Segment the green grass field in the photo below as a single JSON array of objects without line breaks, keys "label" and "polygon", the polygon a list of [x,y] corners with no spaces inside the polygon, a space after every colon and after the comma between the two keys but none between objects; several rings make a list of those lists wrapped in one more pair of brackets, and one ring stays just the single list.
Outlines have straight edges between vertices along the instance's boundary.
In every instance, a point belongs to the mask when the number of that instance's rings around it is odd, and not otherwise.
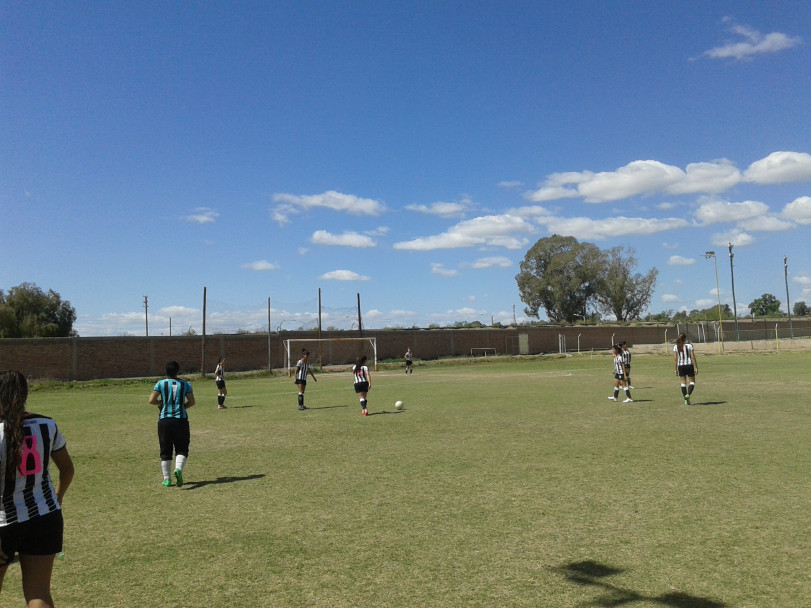
[{"label": "green grass field", "polygon": [[[612,365],[607,356],[440,363],[418,366],[411,378],[396,369],[374,373],[368,416],[362,418],[349,373],[325,373],[307,387],[308,412],[297,412],[295,387],[288,377],[228,377],[228,410],[217,411],[213,379],[193,379],[198,405],[190,410],[192,445],[183,488],[161,486],[154,408],[146,404],[153,381],[36,390],[29,399],[29,409],[55,417],[67,439],[78,472],[65,502],[66,552],[56,563],[52,588],[59,607],[415,607],[563,607],[610,606],[698,608],[808,606],[811,601],[811,407],[811,353],[703,356],[692,406],[684,407],[670,357],[637,355],[633,361],[634,404],[611,403]],[[21,605],[19,566],[12,566],[7,575],[0,606]],[[395,399],[405,400],[403,412],[394,411]]]}]

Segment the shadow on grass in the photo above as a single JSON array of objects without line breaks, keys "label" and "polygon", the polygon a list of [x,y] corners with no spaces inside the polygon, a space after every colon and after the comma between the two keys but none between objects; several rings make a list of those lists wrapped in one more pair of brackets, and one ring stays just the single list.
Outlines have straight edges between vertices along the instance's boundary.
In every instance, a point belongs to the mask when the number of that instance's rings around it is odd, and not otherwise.
[{"label": "shadow on grass", "polygon": [[400,414],[405,413],[405,409],[401,410],[395,411],[392,412],[383,410],[384,411],[374,412],[369,412],[368,416],[381,415],[389,415]]},{"label": "shadow on grass", "polygon": [[210,485],[233,483],[241,481],[246,481],[264,478],[265,474],[255,474],[257,475],[252,475],[240,477],[231,476],[223,477],[219,477],[214,480],[204,480],[191,482],[187,482],[184,487],[189,490],[199,489],[199,488]]},{"label": "shadow on grass", "polygon": [[345,405],[334,405],[330,406],[326,406],[314,407],[307,406],[307,410],[323,410],[341,408],[346,408],[349,406]]},{"label": "shadow on grass", "polygon": [[690,405],[695,406],[716,406],[728,404],[724,401],[707,401],[705,402],[694,402]]},{"label": "shadow on grass", "polygon": [[605,579],[613,575],[621,573],[622,570],[592,561],[588,560],[567,564],[563,566],[549,568],[553,571],[562,574],[570,582],[580,585],[593,587],[604,594],[587,605],[609,607],[628,605],[639,602],[653,603],[670,608],[723,608],[727,606],[725,603],[676,591],[657,596],[650,596],[643,593],[615,585]]}]

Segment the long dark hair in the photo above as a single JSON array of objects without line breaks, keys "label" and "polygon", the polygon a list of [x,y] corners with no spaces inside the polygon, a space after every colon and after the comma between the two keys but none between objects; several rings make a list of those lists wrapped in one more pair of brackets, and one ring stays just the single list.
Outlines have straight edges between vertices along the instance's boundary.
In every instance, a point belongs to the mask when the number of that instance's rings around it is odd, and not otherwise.
[{"label": "long dark hair", "polygon": [[25,406],[29,392],[27,378],[18,371],[1,371],[0,376],[0,420],[3,424],[3,429],[6,440],[6,477],[7,483],[13,483],[16,478],[16,473],[21,461],[23,438],[24,434],[23,425]]},{"label": "long dark hair", "polygon": [[677,348],[680,351],[684,349],[684,345],[687,340],[687,336],[685,333],[681,333],[677,336],[676,340],[676,344]]},{"label": "long dark hair", "polygon": [[356,360],[356,362],[353,368],[353,372],[355,371],[359,371],[366,362],[367,360],[367,356],[365,355],[360,355]]}]

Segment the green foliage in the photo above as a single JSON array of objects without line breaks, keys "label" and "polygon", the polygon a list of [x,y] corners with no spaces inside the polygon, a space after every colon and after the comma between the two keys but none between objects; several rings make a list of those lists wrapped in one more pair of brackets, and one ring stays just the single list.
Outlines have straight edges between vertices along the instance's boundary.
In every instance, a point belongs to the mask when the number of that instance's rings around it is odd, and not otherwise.
[{"label": "green foliage", "polygon": [[72,329],[76,318],[76,312],[69,301],[63,301],[60,295],[52,290],[45,293],[37,285],[30,283],[22,283],[5,293],[0,289],[0,338],[69,337],[79,335]]},{"label": "green foliage", "polygon": [[592,302],[598,312],[613,316],[619,321],[638,319],[650,302],[658,273],[655,268],[644,275],[634,272],[637,262],[633,248],[617,247],[604,252],[591,243],[580,243],[574,237],[555,235],[538,240],[526,254],[516,278],[521,300],[526,304],[525,313],[538,319],[540,308],[544,309],[550,322],[555,323],[566,322],[571,323],[588,316],[588,304]]},{"label": "green foliage", "polygon": [[763,316],[771,316],[780,314],[780,301],[772,294],[767,293],[758,298],[757,298],[748,305],[751,314],[762,317]]},{"label": "green foliage", "polygon": [[804,301],[796,301],[793,307],[793,314],[798,317],[810,315],[811,311],[809,311],[809,308]]}]

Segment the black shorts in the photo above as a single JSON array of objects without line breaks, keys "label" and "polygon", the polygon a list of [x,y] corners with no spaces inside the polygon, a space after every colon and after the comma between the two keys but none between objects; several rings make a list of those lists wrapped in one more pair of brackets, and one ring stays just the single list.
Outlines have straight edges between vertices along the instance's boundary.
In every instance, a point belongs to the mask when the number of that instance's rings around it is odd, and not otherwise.
[{"label": "black shorts", "polygon": [[625,378],[624,374],[621,374],[615,373],[614,377],[616,381],[617,380],[625,380]]},{"label": "black shorts", "polygon": [[7,555],[9,564],[14,559],[16,554],[39,556],[51,555],[62,552],[63,546],[63,532],[64,526],[61,509],[46,515],[35,517],[27,521],[0,527],[0,540],[3,552]]},{"label": "black shorts", "polygon": [[369,388],[369,383],[367,382],[360,382],[354,384],[354,389],[356,393],[364,393],[368,392]]},{"label": "black shorts", "polygon": [[307,382],[306,380],[298,379],[296,379],[295,382],[296,385],[306,386]]},{"label": "black shorts", "polygon": [[681,377],[695,377],[695,372],[693,363],[688,365],[679,365],[677,374]]},{"label": "black shorts", "polygon": [[167,418],[158,420],[158,434],[160,449],[160,456],[162,461],[171,460],[174,453],[188,457],[190,440],[190,429],[188,419]]},{"label": "black shorts", "polygon": [[224,380],[215,380],[215,381],[217,388],[221,390],[226,388],[226,385]]},{"label": "black shorts", "polygon": [[413,362],[412,360],[406,360],[405,363],[406,366],[412,366]]}]

